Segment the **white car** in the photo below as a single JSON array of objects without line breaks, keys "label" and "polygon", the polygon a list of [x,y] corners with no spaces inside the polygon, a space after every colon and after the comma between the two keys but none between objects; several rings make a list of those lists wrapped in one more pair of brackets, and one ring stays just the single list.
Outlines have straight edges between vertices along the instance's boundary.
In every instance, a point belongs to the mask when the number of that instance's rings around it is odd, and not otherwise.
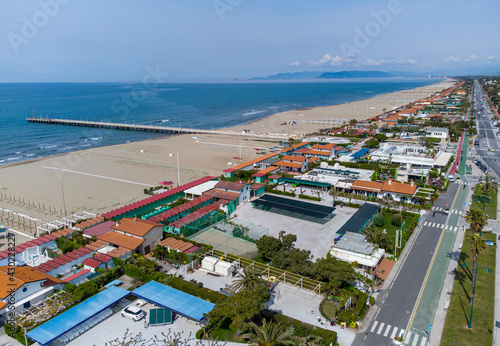
[{"label": "white car", "polygon": [[129,305],[129,306],[123,309],[121,313],[121,317],[126,317],[131,319],[134,321],[138,321],[145,317],[145,312],[141,309],[133,305]]}]

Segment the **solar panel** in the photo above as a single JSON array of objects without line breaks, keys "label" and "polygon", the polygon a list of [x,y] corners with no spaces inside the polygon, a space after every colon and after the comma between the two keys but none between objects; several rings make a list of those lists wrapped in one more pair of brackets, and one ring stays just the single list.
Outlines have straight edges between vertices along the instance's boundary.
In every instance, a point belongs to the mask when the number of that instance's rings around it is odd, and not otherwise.
[{"label": "solar panel", "polygon": [[285,198],[280,197],[268,194],[267,194],[252,202],[255,203],[253,204],[285,210],[305,215],[311,216],[319,218],[324,218],[328,216],[333,212],[335,208],[327,206]]},{"label": "solar panel", "polygon": [[157,309],[151,309],[149,312],[149,325],[162,325],[172,323],[172,312],[170,309],[164,308],[159,308]]},{"label": "solar panel", "polygon": [[168,308],[180,314],[195,320],[199,321],[203,319],[205,315],[213,309],[214,304],[167,286],[154,281],[151,281],[133,291],[132,294],[161,306]]}]

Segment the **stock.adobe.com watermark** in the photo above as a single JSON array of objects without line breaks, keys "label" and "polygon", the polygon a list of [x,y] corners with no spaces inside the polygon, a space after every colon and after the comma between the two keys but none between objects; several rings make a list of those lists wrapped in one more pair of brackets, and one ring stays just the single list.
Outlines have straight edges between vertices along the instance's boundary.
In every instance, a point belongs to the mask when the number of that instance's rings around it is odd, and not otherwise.
[{"label": "stock.adobe.com watermark", "polygon": [[8,247],[6,251],[8,255],[8,266],[7,270],[8,282],[1,284],[6,284],[7,288],[8,295],[7,302],[6,311],[8,311],[6,324],[7,322],[11,327],[11,337],[15,337],[16,321],[16,315],[15,308],[16,300],[15,293],[17,286],[15,275],[16,269],[15,248],[16,244],[15,235],[12,233],[7,233],[7,243]]},{"label": "stock.adobe.com watermark", "polygon": [[383,28],[389,25],[394,15],[400,14],[403,9],[400,0],[390,0],[387,4],[386,8],[378,11],[370,11],[370,15],[374,19],[369,21],[361,28],[357,26],[354,27],[354,32],[353,45],[343,41],[340,45],[340,48],[344,57],[349,58],[354,57],[360,54],[363,48],[366,48],[374,38],[380,34]]},{"label": "stock.adobe.com watermark", "polygon": [[213,2],[213,6],[221,22],[222,21],[223,21],[227,12],[231,12],[244,1],[242,0],[214,0]]},{"label": "stock.adobe.com watermark", "polygon": [[28,44],[30,40],[34,38],[39,32],[39,30],[47,26],[51,19],[55,17],[59,14],[61,6],[68,4],[71,0],[39,0],[38,3],[39,9],[29,17],[23,17],[20,19],[21,23],[20,31],[16,32],[10,32],[6,35],[14,52],[18,53],[19,49],[22,44]]}]

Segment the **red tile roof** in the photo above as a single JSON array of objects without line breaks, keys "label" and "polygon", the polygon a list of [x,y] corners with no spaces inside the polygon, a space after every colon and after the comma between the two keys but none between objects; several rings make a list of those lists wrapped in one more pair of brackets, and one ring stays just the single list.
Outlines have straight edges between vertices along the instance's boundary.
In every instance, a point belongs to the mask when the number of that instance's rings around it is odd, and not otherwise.
[{"label": "red tile roof", "polygon": [[100,253],[96,253],[93,258],[94,259],[104,263],[110,262],[109,261],[113,258],[105,254]]},{"label": "red tile roof", "polygon": [[89,269],[86,269],[79,271],[75,274],[72,275],[68,277],[63,280],[64,282],[68,283],[77,278],[90,272],[90,270]]},{"label": "red tile roof", "polygon": [[96,260],[91,258],[86,258],[82,263],[83,265],[88,266],[93,268],[97,268],[98,266],[102,264],[102,262]]}]

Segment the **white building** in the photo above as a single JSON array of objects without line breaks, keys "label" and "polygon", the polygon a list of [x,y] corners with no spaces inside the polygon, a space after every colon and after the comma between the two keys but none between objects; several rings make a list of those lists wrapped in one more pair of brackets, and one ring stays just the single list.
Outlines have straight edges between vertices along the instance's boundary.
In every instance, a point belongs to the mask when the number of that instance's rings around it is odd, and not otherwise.
[{"label": "white building", "polygon": [[[12,309],[19,312],[29,308],[33,305],[53,294],[54,290],[61,290],[64,286],[64,282],[35,268],[27,266],[20,266],[16,267],[8,266],[2,266],[0,269],[0,316],[6,317],[7,312],[12,312]],[[13,308],[9,303],[13,304]]]},{"label": "white building", "polygon": [[329,253],[334,257],[340,260],[351,263],[357,262],[360,269],[374,269],[382,259],[385,253],[385,250],[380,248],[376,248],[373,244],[366,241],[366,236],[364,235],[350,232],[346,232],[344,236],[339,240],[337,244],[333,245]]},{"label": "white building", "polygon": [[426,137],[441,139],[441,142],[445,142],[448,139],[449,135],[449,130],[446,128],[442,128],[430,127],[425,130],[426,132]]}]

